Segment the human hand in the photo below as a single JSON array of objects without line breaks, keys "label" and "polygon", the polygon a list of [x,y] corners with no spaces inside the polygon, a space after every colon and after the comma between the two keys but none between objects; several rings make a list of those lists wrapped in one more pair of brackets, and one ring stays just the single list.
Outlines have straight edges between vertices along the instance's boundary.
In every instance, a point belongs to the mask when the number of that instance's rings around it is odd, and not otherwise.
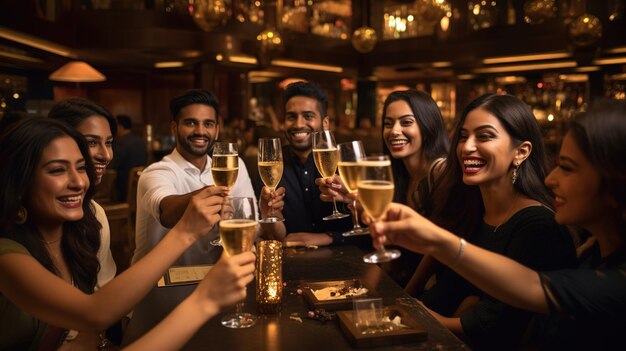
[{"label": "human hand", "polygon": [[214,225],[220,221],[220,212],[224,198],[228,193],[228,188],[221,186],[207,186],[202,189],[191,198],[187,207],[180,221],[176,224],[183,232],[192,234],[196,240],[197,239],[207,234]]},{"label": "human hand", "polygon": [[323,201],[328,202],[332,202],[334,198],[334,200],[340,202],[352,202],[352,198],[348,197],[349,194],[348,191],[342,183],[340,177],[337,175],[335,175],[331,178],[316,178],[315,183],[319,188],[321,193],[319,198]]},{"label": "human hand", "polygon": [[245,299],[246,295],[246,286],[251,282],[254,277],[255,263],[255,255],[251,252],[244,252],[244,253],[230,257],[224,254],[211,270],[207,274],[194,291],[193,296],[205,312],[210,316],[217,314],[222,308],[230,306]]},{"label": "human hand", "polygon": [[262,218],[266,218],[273,208],[274,214],[281,213],[284,206],[284,197],[287,190],[283,187],[277,188],[275,191],[271,192],[268,188],[264,186],[261,193],[260,198],[259,206],[261,213]]},{"label": "human hand", "polygon": [[398,203],[392,203],[384,216],[383,220],[373,224],[370,217],[365,216],[363,219],[366,224],[369,224],[370,233],[373,239],[373,244],[377,249],[380,245],[387,244],[393,244],[401,246],[420,253],[429,253],[438,236],[441,229],[409,207]]}]

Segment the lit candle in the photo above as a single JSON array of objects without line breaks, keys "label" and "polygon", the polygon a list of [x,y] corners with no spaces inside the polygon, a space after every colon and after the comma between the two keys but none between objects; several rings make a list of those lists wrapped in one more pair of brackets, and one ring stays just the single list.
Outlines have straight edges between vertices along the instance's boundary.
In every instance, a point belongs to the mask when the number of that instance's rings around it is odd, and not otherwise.
[{"label": "lit candle", "polygon": [[276,313],[280,310],[282,294],[282,243],[278,241],[269,240],[259,242],[257,253],[257,282],[256,297],[259,313]]}]

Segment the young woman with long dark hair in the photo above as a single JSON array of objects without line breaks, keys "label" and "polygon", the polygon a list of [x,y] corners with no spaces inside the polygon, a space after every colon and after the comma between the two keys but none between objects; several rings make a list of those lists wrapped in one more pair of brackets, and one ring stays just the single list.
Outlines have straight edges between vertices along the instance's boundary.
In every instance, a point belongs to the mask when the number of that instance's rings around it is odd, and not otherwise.
[{"label": "young woman with long dark hair", "polygon": [[[555,222],[552,207],[552,196],[542,180],[549,170],[540,129],[530,109],[520,100],[512,96],[488,94],[477,98],[465,108],[454,130],[447,161],[433,189],[432,211],[428,216],[437,224],[481,247],[504,255],[536,269],[558,269],[575,263],[575,250],[569,232]],[[442,266],[436,272],[436,283],[419,297],[438,319],[452,331],[465,338],[472,347],[478,349],[510,349],[519,344],[530,319],[530,314],[502,303],[476,288],[447,268]],[[426,256],[421,264],[430,258]]]},{"label": "young woman with long dark hair", "polygon": [[[206,233],[206,229],[220,220],[214,210],[221,205],[221,196],[213,196],[212,186],[195,196],[182,218],[159,244],[142,260],[95,291],[100,266],[97,255],[100,247],[100,225],[96,218],[91,202],[95,184],[95,172],[85,139],[81,134],[62,123],[48,118],[24,118],[8,126],[0,136],[0,162],[4,165],[0,171],[0,183],[4,187],[0,197],[0,328],[0,350],[55,349],[65,338],[61,327],[88,333],[98,333],[125,315],[146,295],[166,269],[191,245]],[[172,318],[185,320],[178,329],[170,326],[156,336],[141,341],[145,349],[182,347],[181,335],[187,337],[224,306],[237,301],[245,296],[245,284],[252,279],[254,255],[250,254],[221,260],[190,297],[175,311]],[[96,339],[91,345],[81,345],[94,349],[99,345]]]},{"label": "young woman with long dark hair", "polygon": [[387,213],[386,222],[379,222],[371,227],[375,246],[392,243],[423,253],[432,255],[491,296],[513,306],[538,313],[529,333],[533,346],[548,350],[623,349],[626,345],[623,334],[626,329],[626,186],[626,110],[625,103],[611,103],[594,106],[581,118],[573,122],[563,141],[559,156],[559,165],[545,178],[545,183],[555,195],[556,221],[561,224],[581,226],[590,232],[596,243],[580,257],[577,268],[546,271],[534,269],[524,264],[481,248],[434,224],[405,206],[393,204]]}]

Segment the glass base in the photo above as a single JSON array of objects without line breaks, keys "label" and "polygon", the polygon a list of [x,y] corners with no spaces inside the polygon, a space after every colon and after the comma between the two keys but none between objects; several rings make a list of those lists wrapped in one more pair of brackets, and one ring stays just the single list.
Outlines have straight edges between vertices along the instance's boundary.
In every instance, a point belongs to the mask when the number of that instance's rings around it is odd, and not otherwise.
[{"label": "glass base", "polygon": [[388,250],[386,249],[382,251],[377,251],[364,255],[363,258],[364,262],[369,263],[377,263],[388,262],[398,258],[401,256],[401,252],[398,250],[392,249],[394,250]]},{"label": "glass base", "polygon": [[256,316],[249,313],[242,313],[238,314],[233,314],[227,315],[221,319],[221,324],[226,327],[238,329],[251,327],[255,325],[257,320]]},{"label": "glass base", "polygon": [[266,217],[268,218],[264,218],[260,220],[259,219],[259,223],[275,223],[284,221],[284,219],[283,218],[275,217]]},{"label": "glass base", "polygon": [[332,214],[323,218],[323,220],[327,221],[328,220],[333,220],[338,219],[345,218],[349,216],[349,214],[347,214],[339,212],[336,212]]},{"label": "glass base", "polygon": [[369,235],[369,229],[367,228],[360,227],[358,228],[354,228],[351,230],[347,232],[342,233],[342,236],[346,237],[364,235]]}]

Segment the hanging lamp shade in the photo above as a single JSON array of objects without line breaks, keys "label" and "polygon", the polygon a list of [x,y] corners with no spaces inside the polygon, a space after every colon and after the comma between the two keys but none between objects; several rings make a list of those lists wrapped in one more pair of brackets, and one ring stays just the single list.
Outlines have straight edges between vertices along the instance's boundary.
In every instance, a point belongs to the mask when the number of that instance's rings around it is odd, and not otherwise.
[{"label": "hanging lamp shade", "polygon": [[105,81],[106,77],[86,62],[80,61],[71,61],[61,67],[52,73],[49,77],[49,79],[54,81],[73,82],[81,83],[84,82],[98,82]]}]

